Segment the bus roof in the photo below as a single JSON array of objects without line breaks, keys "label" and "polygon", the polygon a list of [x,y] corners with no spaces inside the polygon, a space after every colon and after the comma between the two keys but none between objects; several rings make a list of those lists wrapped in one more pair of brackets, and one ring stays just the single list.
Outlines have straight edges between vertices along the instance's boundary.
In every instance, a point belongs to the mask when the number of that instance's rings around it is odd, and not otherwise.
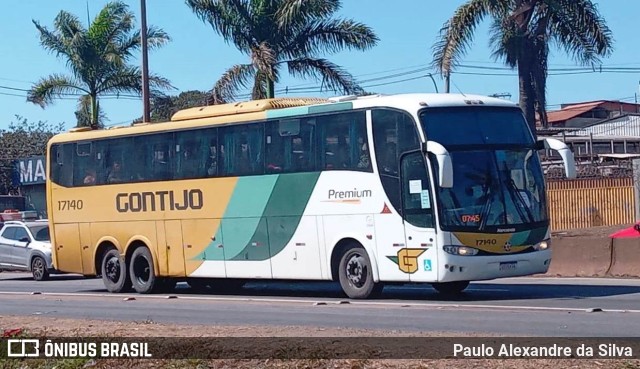
[{"label": "bus roof", "polygon": [[169,122],[149,123],[140,123],[129,126],[121,126],[98,130],[92,130],[87,127],[75,128],[66,133],[58,134],[51,139],[50,143],[88,140],[100,138],[129,135],[136,135],[167,130],[174,130],[194,128],[213,125],[220,125],[254,121],[263,121],[270,118],[281,118],[343,110],[358,109],[372,107],[385,107],[401,109],[411,112],[427,107],[447,107],[477,105],[507,107],[518,107],[516,103],[506,100],[479,95],[417,93],[411,94],[353,96],[344,96],[327,99],[317,98],[276,98],[192,108],[181,110],[175,113]]}]

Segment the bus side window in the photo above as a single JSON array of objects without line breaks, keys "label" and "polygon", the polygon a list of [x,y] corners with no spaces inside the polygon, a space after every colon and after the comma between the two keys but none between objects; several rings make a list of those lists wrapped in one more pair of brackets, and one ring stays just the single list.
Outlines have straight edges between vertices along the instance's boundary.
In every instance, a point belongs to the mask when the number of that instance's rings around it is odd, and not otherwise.
[{"label": "bus side window", "polygon": [[403,201],[403,216],[406,221],[415,226],[426,228],[433,228],[435,223],[433,214],[428,172],[422,152],[416,152],[402,156],[402,166],[401,170]]},{"label": "bus side window", "polygon": [[66,144],[56,144],[51,147],[52,180],[56,183],[62,186],[69,187],[73,186],[73,179],[74,175],[73,170],[73,157],[75,144],[68,143]]},{"label": "bus side window", "polygon": [[210,156],[210,143],[212,136],[215,137],[215,129],[204,129],[176,132],[176,144],[175,148],[176,154],[176,166],[175,179],[185,179],[200,178],[208,176],[208,171]]},{"label": "bus side window", "polygon": [[320,160],[321,166],[320,170],[350,170],[371,171],[370,158],[368,148],[366,144],[366,112],[351,112],[345,113],[341,113],[333,114],[319,117],[318,121],[320,144]]},{"label": "bus side window", "polygon": [[220,154],[223,155],[224,163],[221,174],[226,175],[260,175],[264,173],[263,146],[263,124],[253,124],[241,127],[228,126],[220,129],[220,138],[218,142],[220,147]]},{"label": "bus side window", "polygon": [[412,118],[406,113],[393,110],[383,109],[376,109],[372,111],[372,123],[375,149],[374,147],[378,171],[384,190],[391,203],[398,212],[402,213],[400,198],[399,159],[402,153],[420,148],[417,132]]}]

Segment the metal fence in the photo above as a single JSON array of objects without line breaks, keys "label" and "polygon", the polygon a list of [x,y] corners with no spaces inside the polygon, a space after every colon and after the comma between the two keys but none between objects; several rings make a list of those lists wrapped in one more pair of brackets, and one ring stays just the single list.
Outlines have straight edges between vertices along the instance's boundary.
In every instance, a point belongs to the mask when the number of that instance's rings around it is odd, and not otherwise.
[{"label": "metal fence", "polygon": [[589,227],[627,224],[635,222],[635,209],[634,182],[633,177],[625,175],[617,177],[603,177],[603,176],[570,180],[547,180],[546,186],[550,220],[552,230],[563,230],[589,228]]}]

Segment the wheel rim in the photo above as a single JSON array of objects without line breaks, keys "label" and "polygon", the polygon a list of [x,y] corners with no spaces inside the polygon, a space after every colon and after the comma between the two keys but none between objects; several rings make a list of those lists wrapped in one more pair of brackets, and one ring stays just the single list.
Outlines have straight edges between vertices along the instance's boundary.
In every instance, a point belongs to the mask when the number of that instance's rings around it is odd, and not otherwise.
[{"label": "wheel rim", "polygon": [[105,263],[105,274],[108,279],[109,280],[114,283],[117,283],[120,278],[121,273],[121,269],[120,262],[119,258],[115,256],[111,256]]},{"label": "wheel rim", "polygon": [[357,288],[363,287],[366,281],[367,275],[367,269],[365,260],[363,256],[359,254],[354,254],[349,260],[346,265],[346,275],[350,283]]},{"label": "wheel rim", "polygon": [[33,274],[37,279],[41,279],[43,277],[44,273],[44,267],[43,262],[41,258],[35,258],[33,261],[32,266],[32,270]]},{"label": "wheel rim", "polygon": [[149,263],[146,258],[142,257],[137,257],[133,262],[133,272],[136,279],[138,283],[143,285],[148,283],[150,278],[151,270]]}]

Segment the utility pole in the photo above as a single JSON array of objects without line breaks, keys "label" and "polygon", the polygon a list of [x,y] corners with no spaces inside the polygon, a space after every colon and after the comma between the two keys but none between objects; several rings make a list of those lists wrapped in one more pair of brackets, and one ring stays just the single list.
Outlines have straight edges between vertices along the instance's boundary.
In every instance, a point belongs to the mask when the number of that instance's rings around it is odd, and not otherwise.
[{"label": "utility pole", "polygon": [[450,71],[446,71],[444,74],[445,84],[445,93],[449,93],[450,91]]},{"label": "utility pole", "polygon": [[146,8],[146,0],[141,0],[141,39],[142,61],[142,89],[143,111],[143,122],[150,122],[149,85],[148,60],[147,37]]}]

